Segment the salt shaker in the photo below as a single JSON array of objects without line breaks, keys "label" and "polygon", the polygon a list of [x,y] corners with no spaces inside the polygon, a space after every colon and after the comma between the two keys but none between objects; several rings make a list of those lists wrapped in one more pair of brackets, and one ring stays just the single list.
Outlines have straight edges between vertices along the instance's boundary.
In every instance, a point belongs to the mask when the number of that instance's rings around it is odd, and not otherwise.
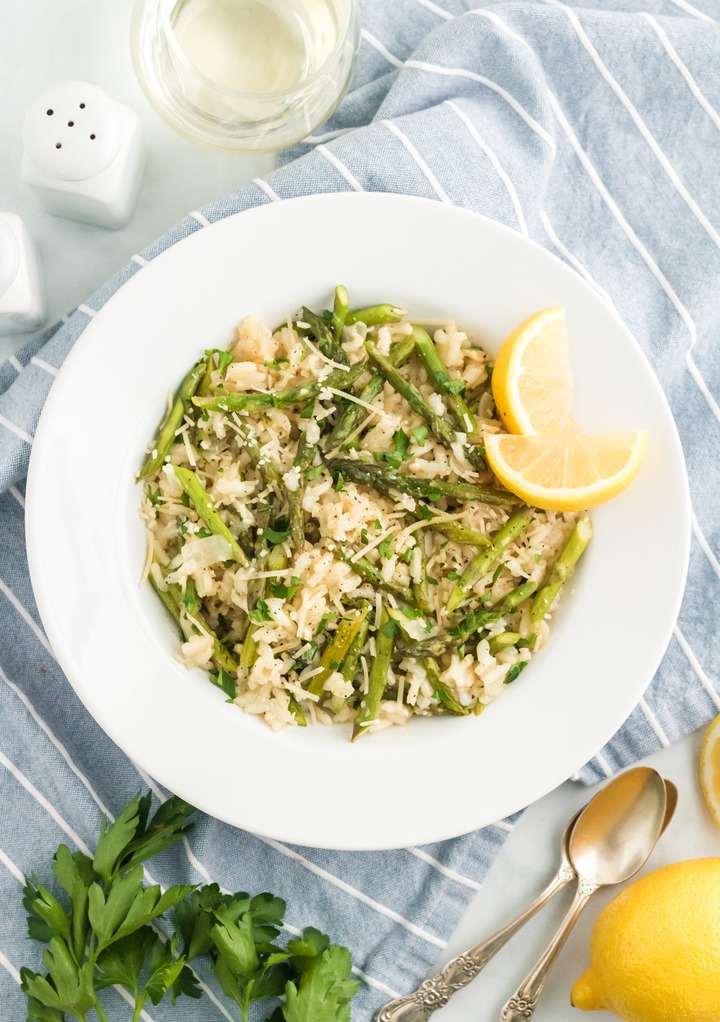
[{"label": "salt shaker", "polygon": [[13,213],[0,212],[0,335],[36,330],[42,325],[45,316],[44,303],[34,243],[20,217]]},{"label": "salt shaker", "polygon": [[22,177],[48,212],[63,217],[115,229],[125,226],[132,215],[145,163],[145,151],[137,115],[130,109],[114,100],[99,87],[85,82],[72,81],[55,86],[36,99],[26,113],[23,128],[24,151],[22,165]]}]

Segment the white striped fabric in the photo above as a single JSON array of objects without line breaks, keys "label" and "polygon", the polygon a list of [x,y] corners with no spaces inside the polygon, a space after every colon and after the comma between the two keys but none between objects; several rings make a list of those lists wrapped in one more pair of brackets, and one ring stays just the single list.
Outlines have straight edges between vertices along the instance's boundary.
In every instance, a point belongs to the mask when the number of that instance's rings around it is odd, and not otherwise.
[{"label": "white striped fabric", "polygon": [[[92,844],[102,812],[112,817],[138,789],[150,786],[160,800],[167,796],[113,745],[81,707],[51,654],[30,590],[23,543],[24,481],[40,409],[64,358],[89,321],[122,283],[175,241],[231,213],[291,196],[335,189],[404,191],[481,212],[536,240],[570,264],[614,307],[640,342],[669,398],[685,450],[693,500],[691,564],[688,587],[671,644],[652,684],[621,731],[576,776],[586,783],[602,779],[703,724],[720,710],[720,647],[713,641],[720,604],[720,364],[716,339],[720,332],[720,200],[713,157],[720,129],[720,30],[716,0],[528,0],[522,5],[502,0],[365,0],[358,69],[353,88],[328,123],[280,158],[281,169],[196,212],[140,254],[60,324],[38,336],[0,368],[0,900],[0,988],[8,1018],[24,1017],[18,970],[39,965],[39,949],[26,941],[19,887],[24,874],[35,872],[47,883],[49,856],[61,840],[83,849]],[[341,853],[288,847],[200,817],[195,832],[150,868],[159,884],[217,881],[224,890],[271,890],[288,900],[287,932],[312,922],[349,946],[363,986],[352,1015],[355,1022],[368,1022],[382,1000],[415,986],[441,952],[466,904],[482,883],[514,821],[504,821],[458,840],[385,853]],[[211,974],[200,976],[209,994],[200,1001],[152,1008],[153,1020],[202,1021],[231,1017]],[[110,990],[107,1004],[110,1020],[128,1018],[127,1006]],[[363,797],[349,786],[348,798]]]}]

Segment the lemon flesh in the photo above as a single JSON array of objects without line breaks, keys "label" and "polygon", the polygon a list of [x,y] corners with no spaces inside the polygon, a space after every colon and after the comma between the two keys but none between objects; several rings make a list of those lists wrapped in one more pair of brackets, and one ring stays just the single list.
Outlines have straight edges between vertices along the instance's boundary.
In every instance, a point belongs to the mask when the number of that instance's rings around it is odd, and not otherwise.
[{"label": "lemon flesh", "polygon": [[549,436],[518,436],[506,434],[494,434],[485,436],[486,453],[490,468],[505,487],[531,504],[542,509],[566,512],[590,509],[616,496],[632,482],[640,468],[647,442],[647,431],[600,436],[590,436],[572,432]]},{"label": "lemon flesh", "polygon": [[540,435],[561,432],[567,428],[572,394],[572,380],[568,356],[568,342],[564,307],[555,307],[538,312],[517,327],[503,343],[493,368],[492,391],[499,416],[509,433],[524,435]]}]

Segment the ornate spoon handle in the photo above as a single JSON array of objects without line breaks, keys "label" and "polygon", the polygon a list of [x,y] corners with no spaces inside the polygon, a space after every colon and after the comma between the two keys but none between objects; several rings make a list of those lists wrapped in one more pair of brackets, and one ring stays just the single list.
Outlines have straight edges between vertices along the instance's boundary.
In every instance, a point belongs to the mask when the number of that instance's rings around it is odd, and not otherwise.
[{"label": "ornate spoon handle", "polygon": [[521,985],[505,1004],[500,1017],[500,1022],[528,1022],[534,1013],[547,976],[565,943],[568,936],[590,896],[597,890],[599,886],[579,877],[577,890],[573,901],[562,923],[543,954]]},{"label": "ornate spoon handle", "polygon": [[532,904],[504,927],[474,947],[449,961],[437,975],[427,980],[412,994],[394,1000],[380,1008],[375,1017],[375,1022],[426,1022],[434,1011],[444,1006],[455,992],[466,985],[477,976],[487,963],[510,939],[516,932],[577,875],[568,860],[564,860],[556,876]]}]

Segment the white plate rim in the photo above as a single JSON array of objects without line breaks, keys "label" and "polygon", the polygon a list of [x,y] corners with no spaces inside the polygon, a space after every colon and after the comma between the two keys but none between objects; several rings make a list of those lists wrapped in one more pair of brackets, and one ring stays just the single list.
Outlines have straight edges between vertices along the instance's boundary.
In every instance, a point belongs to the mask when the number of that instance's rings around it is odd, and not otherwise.
[{"label": "white plate rim", "polygon": [[[492,822],[482,811],[468,811],[462,823],[442,821],[434,811],[413,819],[410,826],[395,827],[385,838],[371,829],[367,835],[356,831],[348,840],[330,834],[328,828],[299,826],[267,819],[267,814],[247,812],[241,820],[213,796],[174,782],[147,748],[137,746],[123,729],[93,712],[93,699],[87,689],[68,669],[73,660],[56,616],[56,605],[49,590],[44,586],[43,553],[43,464],[50,434],[73,366],[85,357],[84,352],[131,289],[137,275],[125,283],[106,303],[87,327],[70,352],[46,402],[36,433],[27,483],[27,537],[30,572],[39,612],[52,646],[76,693],[108,735],[145,771],[189,801],[225,822],[277,839],[311,846],[352,850],[369,850],[429,843],[444,840]],[[510,815],[539,798],[573,774],[607,742],[628,717],[659,666],[680,608],[689,559],[690,537],[690,507],[687,480],[679,439],[662,390],[633,337],[618,317],[614,316],[616,328],[645,361],[649,376],[648,385],[654,387],[669,416],[681,472],[676,480],[682,489],[683,520],[676,552],[674,599],[667,605],[662,641],[647,662],[642,688],[638,680],[603,728],[597,731],[592,746],[551,776],[530,778],[521,797],[515,792],[500,815]],[[396,207],[432,208],[475,220],[481,229],[508,235],[544,260],[551,260],[573,277],[594,304],[603,300],[577,273],[542,246],[494,220],[461,208],[442,206],[435,201],[388,193],[329,193],[284,200],[279,204],[256,207],[231,215],[175,243],[150,262],[141,272],[161,273],[173,260],[180,259],[201,233],[233,230],[232,224],[247,224],[248,218],[262,216],[264,211],[293,208],[311,214],[321,206],[369,204],[381,209],[384,202]]]}]

